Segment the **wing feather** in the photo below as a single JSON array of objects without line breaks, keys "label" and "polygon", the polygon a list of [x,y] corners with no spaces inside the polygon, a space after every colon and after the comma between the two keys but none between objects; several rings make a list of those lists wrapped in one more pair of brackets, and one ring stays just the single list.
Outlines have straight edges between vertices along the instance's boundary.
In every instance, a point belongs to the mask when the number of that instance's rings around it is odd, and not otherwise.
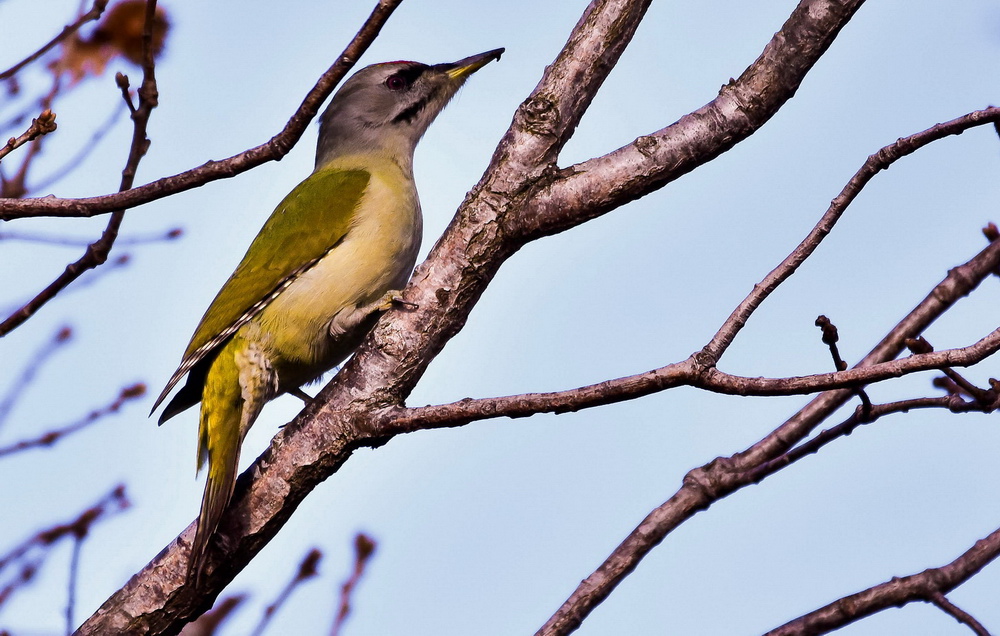
[{"label": "wing feather", "polygon": [[199,362],[211,354],[241,327],[255,317],[300,275],[314,265],[343,239],[350,227],[353,215],[370,180],[370,173],[363,170],[319,170],[301,183],[279,204],[248,249],[240,264],[212,302],[195,331],[179,365],[153,406],[154,411],[180,380]]}]

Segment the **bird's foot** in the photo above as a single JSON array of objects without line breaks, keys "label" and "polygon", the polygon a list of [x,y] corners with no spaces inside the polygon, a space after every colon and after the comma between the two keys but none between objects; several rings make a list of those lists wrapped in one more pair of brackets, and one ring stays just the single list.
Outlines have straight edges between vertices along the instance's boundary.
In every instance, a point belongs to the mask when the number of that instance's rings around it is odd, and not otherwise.
[{"label": "bird's foot", "polygon": [[337,313],[329,325],[329,332],[333,338],[338,338],[360,326],[373,315],[385,312],[398,305],[402,305],[409,309],[415,309],[419,306],[402,299],[400,290],[390,290],[378,299],[365,305],[343,310]]},{"label": "bird's foot", "polygon": [[307,404],[311,403],[314,398],[305,393],[300,387],[296,387],[291,389],[287,390],[287,394],[297,397]]},{"label": "bird's foot", "polygon": [[384,312],[389,310],[398,305],[410,310],[414,310],[419,307],[417,304],[404,300],[401,295],[401,290],[390,290],[384,294],[382,298],[373,305],[374,311]]}]

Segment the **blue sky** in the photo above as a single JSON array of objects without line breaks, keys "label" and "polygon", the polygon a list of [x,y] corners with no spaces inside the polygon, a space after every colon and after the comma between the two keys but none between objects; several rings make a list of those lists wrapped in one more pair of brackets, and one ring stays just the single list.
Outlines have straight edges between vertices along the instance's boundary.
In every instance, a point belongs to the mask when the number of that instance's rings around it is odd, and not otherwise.
[{"label": "blue sky", "polygon": [[[952,2],[867,2],[788,104],[759,133],[710,164],[659,191],[589,224],[524,248],[503,267],[462,331],[431,366],[408,404],[570,388],[679,361],[704,345],[744,294],[797,244],[869,153],[901,137],[1000,100],[1000,6],[988,0]],[[805,398],[757,399],[717,396],[684,389],[576,414],[477,423],[460,429],[412,434],[356,456],[309,497],[277,539],[227,590],[254,594],[224,633],[246,634],[311,546],[323,549],[322,577],[307,584],[275,619],[271,633],[327,633],[338,586],[351,565],[353,533],[363,529],[379,541],[346,634],[531,634],[649,511],[673,494],[687,470],[750,445],[803,405]],[[885,419],[700,514],[667,539],[584,625],[580,634],[755,634],[868,585],[946,563],[997,526],[996,416],[914,413]],[[154,396],[172,372],[198,319],[272,208],[312,167],[316,125],[283,161],[129,211],[122,235],[185,228],[182,240],[127,248],[132,263],[58,299],[0,343],[7,379],[59,325],[73,324],[75,339],[45,368],[0,433],[4,444],[70,420],[110,400],[124,384],[146,381]],[[985,245],[978,228],[1000,218],[1000,140],[986,127],[934,144],[876,177],[814,257],[758,311],[720,365],[725,372],[774,376],[828,371],[831,364],[812,321],[822,312],[838,324],[844,358],[855,362],[947,273]],[[164,3],[173,25],[158,73],[160,104],[150,121],[151,150],[138,171],[141,183],[245,150],[276,133],[371,10],[368,2]],[[203,483],[194,479],[196,417],[192,411],[160,428],[146,416],[153,396],[54,448],[0,460],[0,552],[40,527],[64,520],[123,481],[136,507],[95,529],[82,554],[78,618],[85,617],[184,528],[197,513]],[[476,74],[428,132],[417,152],[415,169],[425,216],[425,254],[484,169],[514,110],[561,47],[586,2],[408,2],[397,11],[361,64],[400,59],[442,63],[503,45],[505,57]],[[753,61],[796,2],[720,2],[656,3],[559,160],[563,166],[613,150],[701,106]],[[110,75],[90,82],[57,105],[59,127],[36,168],[43,175],[82,144],[120,100]],[[0,615],[0,626],[21,635],[61,633],[68,545]],[[79,255],[76,250],[5,241],[0,247],[4,305],[28,298]],[[0,54],[4,69],[60,29],[76,0],[48,0],[44,17],[32,1],[0,2],[0,24],[12,25]],[[937,348],[967,345],[997,326],[998,280],[990,280],[926,334]],[[116,190],[131,130],[123,119],[81,169],[51,190],[59,196],[86,196]],[[842,634],[965,634],[968,630],[932,607],[914,604],[847,627]],[[993,565],[950,597],[989,626],[1000,625],[996,594],[1000,573]],[[246,466],[301,405],[283,397],[267,407],[243,447]],[[105,219],[28,221],[4,227],[95,237]],[[927,374],[871,388],[876,402],[934,393]],[[981,383],[1000,372],[989,362],[967,375]],[[115,62],[138,83],[139,70]]]}]

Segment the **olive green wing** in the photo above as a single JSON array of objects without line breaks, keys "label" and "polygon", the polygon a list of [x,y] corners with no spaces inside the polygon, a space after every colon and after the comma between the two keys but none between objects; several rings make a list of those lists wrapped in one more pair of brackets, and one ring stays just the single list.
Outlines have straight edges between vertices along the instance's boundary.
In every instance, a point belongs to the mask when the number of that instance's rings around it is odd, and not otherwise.
[{"label": "olive green wing", "polygon": [[[370,180],[370,173],[363,170],[322,170],[314,173],[292,190],[278,206],[264,225],[233,274],[219,292],[202,318],[184,354],[182,361],[153,406],[154,411],[182,377],[225,342],[235,331],[252,319],[300,275],[315,264],[341,241],[349,230],[354,213]],[[175,409],[168,408],[160,422],[200,400],[200,389],[198,394]]]}]

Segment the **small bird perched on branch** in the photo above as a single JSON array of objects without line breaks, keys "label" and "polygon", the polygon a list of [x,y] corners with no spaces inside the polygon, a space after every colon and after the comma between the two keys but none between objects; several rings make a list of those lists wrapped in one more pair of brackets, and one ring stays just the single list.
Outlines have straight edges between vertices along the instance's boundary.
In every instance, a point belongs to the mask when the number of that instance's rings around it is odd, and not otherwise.
[{"label": "small bird perched on branch", "polygon": [[342,85],[321,118],[315,170],[278,205],[200,321],[177,369],[154,404],[154,411],[186,373],[187,381],[163,410],[160,423],[201,401],[198,452],[198,469],[208,462],[208,477],[188,564],[188,577],[200,580],[210,539],[215,532],[234,489],[241,443],[266,402],[286,392],[304,397],[300,388],[348,358],[381,314],[391,307],[412,271],[421,240],[422,220],[412,169],[414,148],[428,127],[470,75],[502,54],[501,48],[450,63],[433,65],[404,61],[378,64],[361,69]]}]

